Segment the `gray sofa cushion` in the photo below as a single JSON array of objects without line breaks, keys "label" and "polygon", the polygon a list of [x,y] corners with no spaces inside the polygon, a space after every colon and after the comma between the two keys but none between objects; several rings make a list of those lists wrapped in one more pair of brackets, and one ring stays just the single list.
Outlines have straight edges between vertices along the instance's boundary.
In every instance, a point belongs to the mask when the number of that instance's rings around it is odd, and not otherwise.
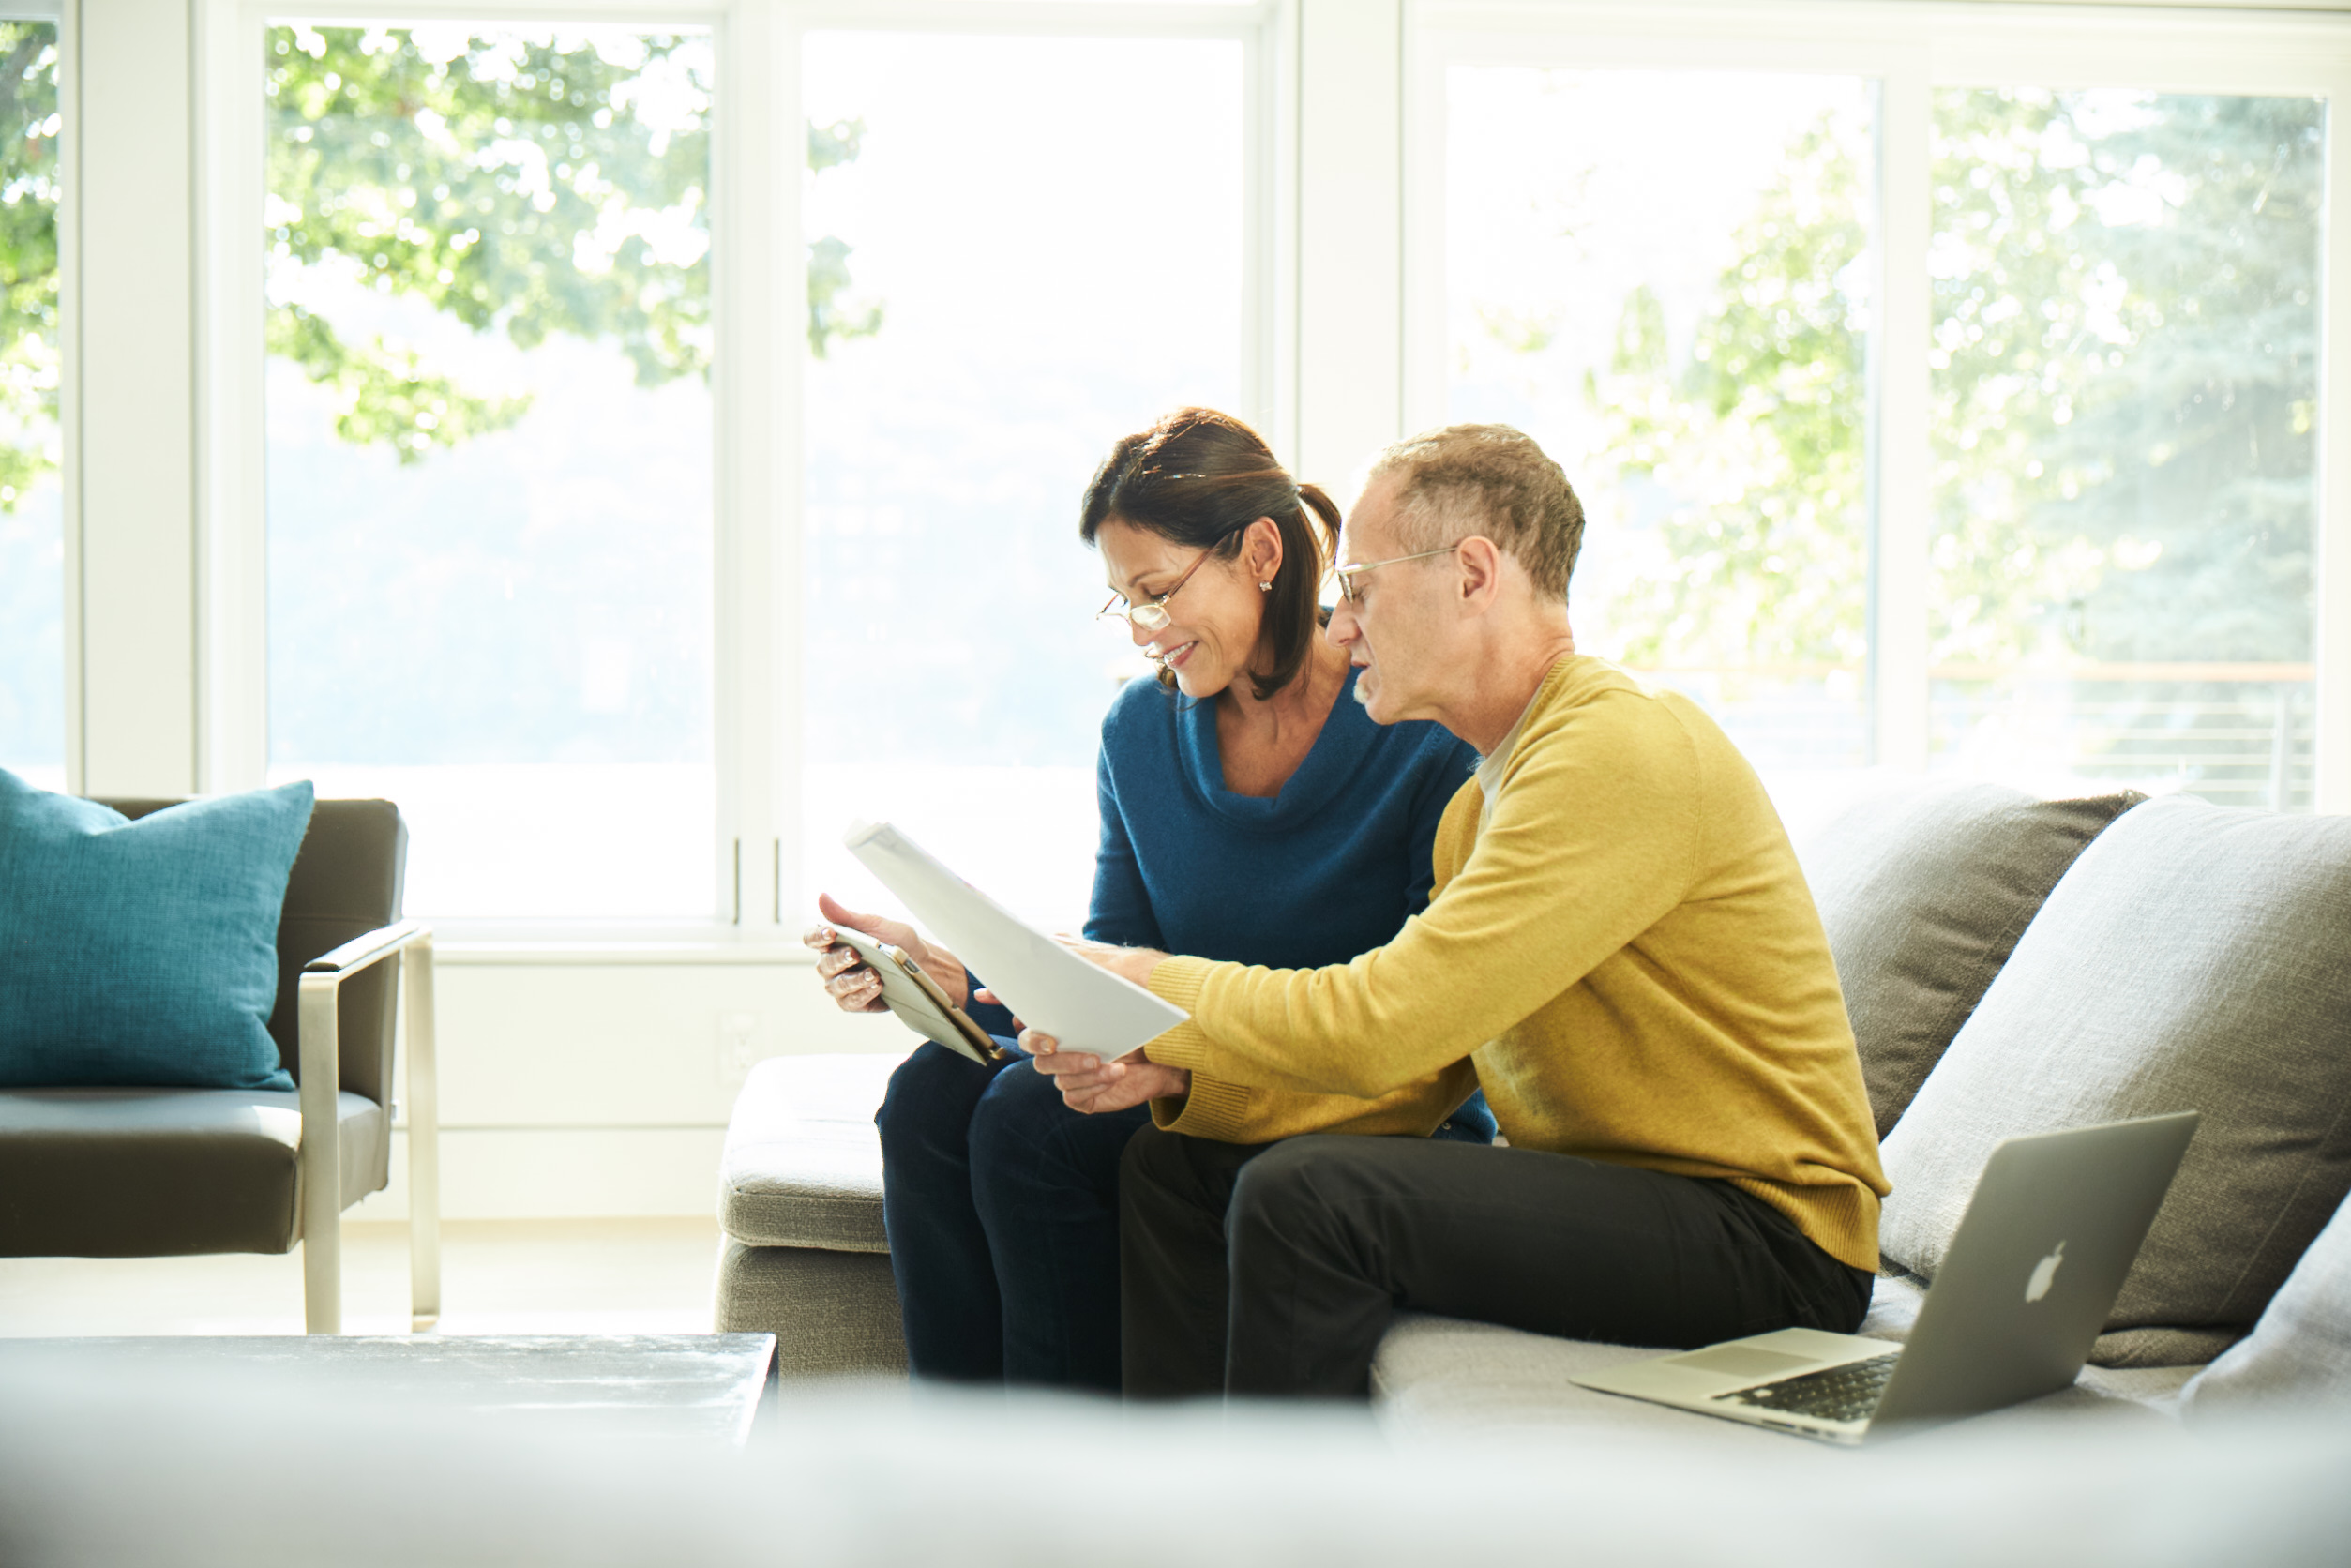
[{"label": "gray sofa cushion", "polygon": [[1931,1280],[1992,1148],[2008,1136],[2193,1108],[2205,1118],[2092,1358],[2103,1365],[2175,1364],[2209,1359],[2249,1330],[2351,1184],[2351,818],[2272,816],[2170,797],[2135,807],[2099,836],[2058,883],[2002,971],[1883,1146],[1892,1194],[1885,1209],[1880,1245],[1890,1264]]},{"label": "gray sofa cushion", "polygon": [[862,1374],[905,1376],[907,1356],[890,1259],[883,1254],[781,1246],[747,1246],[731,1239],[723,1246],[715,1292],[714,1332],[775,1334],[778,1376],[793,1378]]},{"label": "gray sofa cushion", "polygon": [[[1617,1445],[1668,1444],[1674,1461],[1811,1459],[1828,1466],[1849,1467],[1851,1455],[1766,1430],[1577,1387],[1573,1377],[1666,1352],[1545,1336],[1500,1326],[1419,1314],[1402,1314],[1384,1336],[1374,1358],[1371,1389],[1383,1425],[1399,1434],[1437,1436],[1477,1433],[1497,1439],[1585,1435]],[[2070,1389],[1963,1424],[1965,1430],[2028,1436],[2040,1430],[2088,1431],[2101,1438],[2170,1426],[2168,1406],[2189,1373],[2183,1368],[2118,1371],[2089,1370]]]},{"label": "gray sofa cushion", "polygon": [[2007,960],[2034,914],[2081,851],[2119,814],[2146,797],[2134,792],[2073,800],[2043,800],[1994,784],[1937,782],[1898,786],[1858,800],[1805,841],[1801,860],[1834,955],[1880,1138],[1890,1131]]},{"label": "gray sofa cushion", "polygon": [[2351,1400],[2351,1204],[2345,1204],[2309,1246],[2250,1334],[2195,1377],[2183,1396],[2187,1412],[2193,1416],[2261,1405],[2282,1398]]},{"label": "gray sofa cushion", "polygon": [[788,1246],[886,1254],[882,1211],[882,1153],[873,1118],[902,1055],[839,1054],[775,1058],[756,1065],[736,1100],[722,1153],[720,1223],[727,1236],[754,1246]]}]

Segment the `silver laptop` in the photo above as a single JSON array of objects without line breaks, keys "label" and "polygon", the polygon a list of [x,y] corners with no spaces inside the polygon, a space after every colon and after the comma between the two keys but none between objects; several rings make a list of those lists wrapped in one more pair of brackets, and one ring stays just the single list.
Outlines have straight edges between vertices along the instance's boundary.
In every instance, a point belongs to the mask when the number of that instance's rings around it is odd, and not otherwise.
[{"label": "silver laptop", "polygon": [[2199,1116],[2192,1111],[2008,1139],[1993,1151],[1906,1345],[1859,1336],[1792,1328],[1575,1377],[1578,1385],[1848,1445],[2005,1407],[2072,1385],[2102,1330],[2190,1141]]}]

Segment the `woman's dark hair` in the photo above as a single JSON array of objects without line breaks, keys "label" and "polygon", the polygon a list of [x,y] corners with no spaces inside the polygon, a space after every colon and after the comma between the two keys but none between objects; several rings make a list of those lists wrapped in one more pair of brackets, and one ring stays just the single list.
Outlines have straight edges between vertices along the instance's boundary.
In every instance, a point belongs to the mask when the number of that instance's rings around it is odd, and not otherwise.
[{"label": "woman's dark hair", "polygon": [[[1165,415],[1147,430],[1120,439],[1093,478],[1083,498],[1080,538],[1092,548],[1104,523],[1115,520],[1189,548],[1213,550],[1219,562],[1236,558],[1248,523],[1266,517],[1279,529],[1284,555],[1265,599],[1261,642],[1273,658],[1270,671],[1250,676],[1255,694],[1261,701],[1283,688],[1304,667],[1321,624],[1318,594],[1335,550],[1341,519],[1337,507],[1319,487],[1295,482],[1257,432],[1237,417],[1194,406]],[[1173,671],[1160,670],[1161,685],[1173,686]]]}]

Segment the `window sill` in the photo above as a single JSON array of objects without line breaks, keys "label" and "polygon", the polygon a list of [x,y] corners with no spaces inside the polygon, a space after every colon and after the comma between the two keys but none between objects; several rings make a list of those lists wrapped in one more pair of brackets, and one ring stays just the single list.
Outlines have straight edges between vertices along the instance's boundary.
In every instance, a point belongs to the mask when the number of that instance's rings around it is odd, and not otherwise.
[{"label": "window sill", "polygon": [[621,927],[572,930],[521,922],[447,920],[434,923],[436,963],[483,967],[758,965],[797,967],[813,963],[816,955],[791,935],[779,932],[746,933],[730,927],[715,926],[655,931]]}]

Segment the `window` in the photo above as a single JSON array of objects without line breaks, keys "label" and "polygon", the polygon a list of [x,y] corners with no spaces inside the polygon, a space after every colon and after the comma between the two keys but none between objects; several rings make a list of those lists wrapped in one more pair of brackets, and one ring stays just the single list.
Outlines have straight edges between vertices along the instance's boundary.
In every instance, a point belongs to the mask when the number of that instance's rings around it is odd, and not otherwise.
[{"label": "window", "polygon": [[1975,88],[1940,91],[1934,100],[1934,742],[1938,764],[2057,790],[2087,782],[2198,793],[2222,804],[2307,810],[2312,803],[2320,273],[2326,104],[2307,97],[2182,96],[2127,91]]},{"label": "window", "polygon": [[1867,697],[1870,519],[1868,358],[1873,332],[1875,83],[1856,77],[1691,71],[1590,70],[1459,63],[1445,73],[1444,321],[1448,417],[1516,424],[1564,466],[1591,520],[1570,598],[1579,646],[1686,689],[1708,706],[1760,768],[1784,774],[1858,765],[1872,760]]},{"label": "window", "polygon": [[927,36],[913,33],[815,32],[802,44],[811,156],[805,182],[812,308],[805,383],[804,862],[807,896],[869,887],[839,845],[849,820],[887,817],[1023,913],[1074,927],[1087,909],[1096,830],[1093,767],[1099,723],[1120,682],[1145,670],[1127,637],[1091,619],[1106,595],[1100,563],[1076,535],[1082,490],[1113,441],[1173,407],[1200,402],[1251,415],[1244,365],[1243,50],[1230,39]]},{"label": "window", "polygon": [[1434,416],[1520,423],[1567,466],[1591,518],[1572,605],[1580,645],[1692,692],[1756,761],[1789,816],[1816,820],[1866,763],[1999,779],[2048,793],[2129,787],[2285,811],[2345,798],[2320,776],[2343,731],[2344,619],[2351,577],[2329,588],[2316,567],[2330,520],[2321,493],[2329,98],[2344,77],[2346,34],[2309,19],[2031,8],[1957,22],[1910,5],[1764,8],[1744,15],[1663,4],[1500,12],[1425,0],[1411,42],[1408,209],[1434,220],[1408,225],[1410,405]]},{"label": "window", "polygon": [[[2351,30],[2332,19],[2055,7],[1958,13],[1875,0],[1509,6],[1418,0],[1384,20],[1355,8],[872,0],[851,8],[647,3],[626,22],[245,20],[235,57],[263,67],[267,175],[225,97],[210,111],[205,191],[231,188],[256,258],[206,233],[198,283],[216,341],[253,342],[227,304],[267,262],[265,369],[205,368],[259,409],[206,407],[203,570],[227,581],[200,634],[203,776],[227,787],[265,776],[398,799],[416,827],[410,902],[422,914],[505,920],[788,935],[816,890],[874,896],[839,840],[851,819],[888,816],[1030,917],[1074,923],[1089,892],[1098,721],[1140,659],[1093,611],[1108,590],[1074,529],[1081,490],[1113,439],[1190,401],[1234,409],[1327,487],[1399,430],[1466,418],[1519,423],[1564,462],[1592,518],[1572,604],[1582,646],[1691,693],[1726,725],[1801,828],[1876,765],[2002,778],[2046,790],[2128,785],[2292,810],[2343,800],[2351,704],[2351,577],[2314,565],[2349,524],[2320,495],[2330,406],[2323,385],[2328,107],[2351,66]],[[35,474],[0,521],[0,762],[38,768],[61,759],[59,538]],[[38,340],[21,333],[8,449],[39,449]],[[265,638],[217,645],[266,580]],[[47,199],[38,134],[8,213]]]},{"label": "window", "polygon": [[708,917],[714,912],[713,553],[709,128],[714,58],[707,32],[584,27],[316,26],[297,22],[266,28],[268,776],[314,778],[322,793],[394,798],[414,827],[408,905],[432,915]]},{"label": "window", "polygon": [[58,68],[57,28],[53,23],[0,21],[0,273],[6,279],[0,290],[0,765],[47,789],[65,788],[65,546],[60,470],[57,222]]}]

